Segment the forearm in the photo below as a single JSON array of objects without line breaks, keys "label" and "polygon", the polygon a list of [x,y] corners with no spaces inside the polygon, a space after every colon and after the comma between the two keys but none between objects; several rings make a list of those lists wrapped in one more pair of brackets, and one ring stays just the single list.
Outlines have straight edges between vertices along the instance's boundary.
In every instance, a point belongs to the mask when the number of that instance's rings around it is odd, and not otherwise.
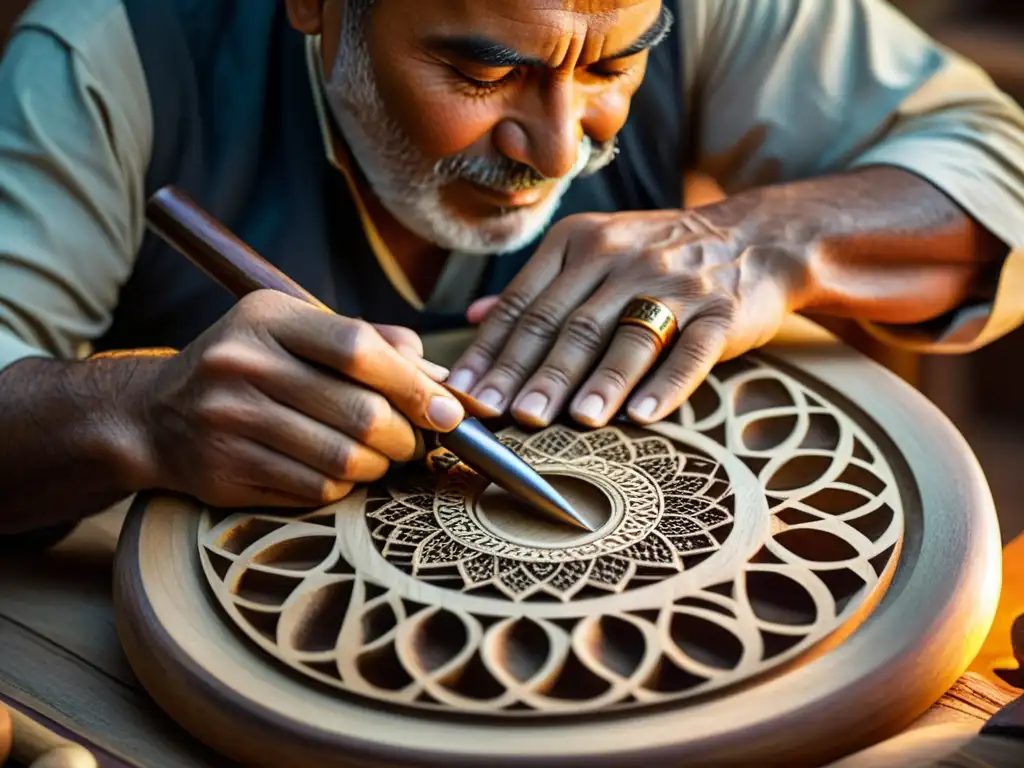
[{"label": "forearm", "polygon": [[897,168],[878,166],[838,175],[752,190],[700,209],[700,213],[715,227],[735,234],[745,245],[782,247],[804,263],[806,279],[796,307],[804,311],[895,324],[924,322],[955,308],[978,292],[991,270],[1007,252],[1007,247],[969,216],[943,192],[919,177]]},{"label": "forearm", "polygon": [[64,362],[42,359],[26,359],[13,364],[0,373],[0,534],[18,533],[79,519],[102,510],[133,493],[132,453],[140,443],[132,431],[129,403],[155,361],[143,359],[98,360],[85,362]]}]

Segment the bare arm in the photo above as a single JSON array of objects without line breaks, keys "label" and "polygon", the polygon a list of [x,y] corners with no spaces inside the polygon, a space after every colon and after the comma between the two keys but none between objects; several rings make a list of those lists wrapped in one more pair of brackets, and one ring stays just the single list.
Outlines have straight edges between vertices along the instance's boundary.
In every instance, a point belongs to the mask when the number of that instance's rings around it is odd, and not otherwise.
[{"label": "bare arm", "polygon": [[65,362],[36,358],[21,360],[0,373],[0,500],[0,534],[18,533],[73,521],[98,512],[138,490],[131,474],[133,444],[140,445],[130,428],[127,414],[118,410],[137,395],[151,376],[158,361],[142,359],[100,360],[84,362]]},{"label": "bare arm", "polygon": [[[698,170],[714,179],[731,199],[724,205],[735,210],[776,210],[803,223],[799,227],[821,228],[831,244],[817,252],[822,292],[815,313],[852,316],[872,334],[891,344],[929,353],[965,352],[991,342],[1024,320],[1024,303],[1016,286],[1024,243],[1024,111],[979,68],[937,44],[884,0],[777,0],[696,0],[683,4],[683,32],[696,133]],[[874,259],[889,260],[888,277],[871,298],[850,294],[849,280],[864,285]],[[926,292],[905,291],[905,302],[885,297],[910,281]],[[996,253],[990,269],[965,264]],[[928,265],[927,273],[909,274],[918,265]],[[995,246],[987,230],[1008,247]],[[958,294],[963,304],[948,304]]]},{"label": "bare arm", "polygon": [[803,292],[798,304],[801,311],[897,325],[931,321],[988,292],[992,276],[1010,249],[934,185],[907,171],[895,167],[874,166],[851,172],[747,191],[698,210],[699,215],[743,245],[777,245],[792,253]]}]

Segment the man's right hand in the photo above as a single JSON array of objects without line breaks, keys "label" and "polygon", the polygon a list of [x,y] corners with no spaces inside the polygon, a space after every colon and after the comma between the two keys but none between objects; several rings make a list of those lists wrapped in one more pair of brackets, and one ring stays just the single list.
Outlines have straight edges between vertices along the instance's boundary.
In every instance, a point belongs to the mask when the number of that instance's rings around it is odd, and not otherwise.
[{"label": "man's right hand", "polygon": [[320,310],[283,294],[262,290],[249,295],[182,352],[154,363],[138,396],[130,398],[131,424],[143,447],[133,467],[139,489],[157,488],[189,494],[213,506],[315,506],[333,502],[347,495],[355,483],[378,480],[393,461],[408,461],[417,449],[414,426],[440,432],[451,431],[465,415],[456,399],[425,372],[432,366],[414,361],[418,338],[404,329],[382,328]]}]

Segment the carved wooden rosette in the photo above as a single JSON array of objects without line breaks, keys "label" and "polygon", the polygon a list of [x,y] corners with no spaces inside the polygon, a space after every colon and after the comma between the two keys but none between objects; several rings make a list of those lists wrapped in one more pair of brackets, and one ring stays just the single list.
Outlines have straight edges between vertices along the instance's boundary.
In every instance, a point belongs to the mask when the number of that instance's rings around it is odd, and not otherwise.
[{"label": "carved wooden rosette", "polygon": [[136,674],[154,697],[189,731],[235,759],[258,766],[427,765],[599,765],[756,764],[767,756],[791,764],[819,764],[893,734],[937,700],[967,666],[991,622],[998,592],[999,535],[984,478],[959,435],[922,398],[877,367],[847,352],[752,356],[720,366],[678,414],[646,430],[623,422],[593,432],[562,424],[531,434],[510,427],[499,437],[552,482],[597,528],[589,534],[541,520],[457,462],[405,470],[334,505],[303,516],[207,510],[186,499],[158,496],[139,500],[119,544],[116,592],[120,636]]},{"label": "carved wooden rosette", "polygon": [[718,371],[674,424],[661,424],[653,431],[624,426],[584,432],[560,425],[529,435],[512,428],[499,434],[505,443],[597,518],[598,531],[585,535],[535,521],[506,498],[489,498],[486,480],[458,466],[437,474],[405,472],[392,482],[300,519],[248,513],[202,517],[198,543],[208,583],[226,615],[262,650],[302,674],[342,691],[382,702],[454,712],[508,716],[593,714],[693,697],[750,679],[798,656],[840,629],[847,632],[885,587],[905,526],[898,486],[885,458],[855,420],[790,376],[768,366],[737,363]]}]

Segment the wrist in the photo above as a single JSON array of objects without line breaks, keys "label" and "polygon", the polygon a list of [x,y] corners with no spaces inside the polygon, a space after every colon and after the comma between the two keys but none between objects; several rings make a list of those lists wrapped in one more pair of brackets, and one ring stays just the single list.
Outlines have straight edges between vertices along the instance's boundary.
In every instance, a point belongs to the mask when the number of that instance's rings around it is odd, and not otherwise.
[{"label": "wrist", "polygon": [[735,260],[741,260],[745,271],[749,270],[761,281],[770,281],[782,293],[786,311],[792,313],[809,309],[820,302],[820,283],[817,272],[821,262],[821,228],[817,223],[806,221],[787,209],[785,187],[752,190],[702,206],[689,212],[700,221],[702,227],[728,244]]},{"label": "wrist", "polygon": [[114,482],[129,493],[160,486],[160,473],[149,436],[146,401],[154,380],[173,352],[168,350],[113,351],[94,356],[80,364],[89,367],[89,378],[98,392],[97,407],[90,416],[88,432],[93,450]]}]

